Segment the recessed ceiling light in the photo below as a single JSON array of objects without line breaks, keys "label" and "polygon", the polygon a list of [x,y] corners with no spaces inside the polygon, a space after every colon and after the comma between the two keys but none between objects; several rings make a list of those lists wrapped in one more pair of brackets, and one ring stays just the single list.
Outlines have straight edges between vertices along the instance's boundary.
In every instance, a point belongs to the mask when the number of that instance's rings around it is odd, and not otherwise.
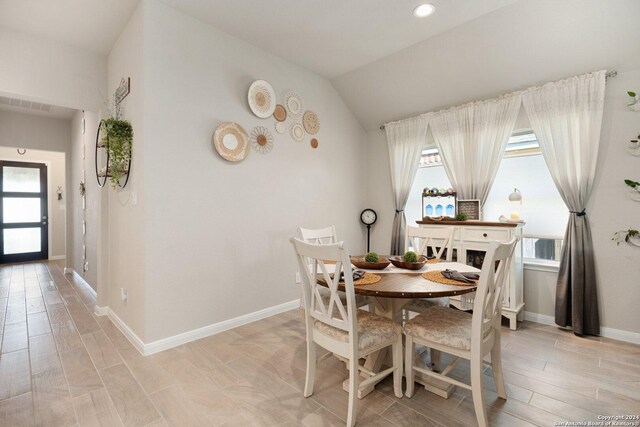
[{"label": "recessed ceiling light", "polygon": [[413,14],[417,17],[421,18],[429,16],[434,13],[435,9],[434,5],[429,3],[425,3],[418,6],[414,9]]}]

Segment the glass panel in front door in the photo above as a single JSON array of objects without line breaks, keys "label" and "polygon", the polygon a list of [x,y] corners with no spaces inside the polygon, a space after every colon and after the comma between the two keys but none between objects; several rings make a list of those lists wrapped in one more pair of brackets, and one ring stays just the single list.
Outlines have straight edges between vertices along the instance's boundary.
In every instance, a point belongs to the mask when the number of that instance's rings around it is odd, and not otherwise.
[{"label": "glass panel in front door", "polygon": [[7,255],[40,252],[41,250],[41,228],[16,228],[14,229],[4,229],[4,254]]},{"label": "glass panel in front door", "polygon": [[5,197],[3,201],[3,221],[5,224],[14,223],[22,223],[39,222],[41,218],[41,198],[21,198]]},{"label": "glass panel in front door", "polygon": [[17,167],[13,167],[5,166],[3,169],[3,185],[2,192],[17,192],[38,193],[41,191],[40,186],[40,169],[35,168]]}]

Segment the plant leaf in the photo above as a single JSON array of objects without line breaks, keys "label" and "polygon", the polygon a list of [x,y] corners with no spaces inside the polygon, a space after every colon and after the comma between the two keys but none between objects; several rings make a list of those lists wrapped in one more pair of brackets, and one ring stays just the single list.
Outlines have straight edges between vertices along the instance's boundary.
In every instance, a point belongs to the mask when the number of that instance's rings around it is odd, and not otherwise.
[{"label": "plant leaf", "polygon": [[626,185],[631,186],[629,187],[635,188],[638,186],[640,186],[640,182],[637,182],[629,179],[625,179],[624,181]]},{"label": "plant leaf", "polygon": [[636,97],[636,93],[632,91],[628,91],[627,93],[630,97],[634,98]]}]

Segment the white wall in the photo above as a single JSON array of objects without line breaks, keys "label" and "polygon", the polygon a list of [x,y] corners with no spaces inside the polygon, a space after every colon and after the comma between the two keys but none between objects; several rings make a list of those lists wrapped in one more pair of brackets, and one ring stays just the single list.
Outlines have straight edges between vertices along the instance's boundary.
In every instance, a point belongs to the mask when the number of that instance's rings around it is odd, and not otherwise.
[{"label": "white wall", "polygon": [[[108,279],[108,286],[103,304],[107,304],[143,341],[146,335],[144,321],[149,302],[145,300],[145,282],[146,224],[152,219],[145,216],[146,195],[144,191],[145,175],[144,169],[145,153],[145,82],[143,50],[143,7],[141,3],[137,8],[123,32],[118,39],[108,57],[108,93],[113,94],[123,77],[130,77],[132,91],[122,103],[124,118],[131,122],[134,132],[132,159],[132,173],[126,187],[122,190],[113,190],[109,181],[101,191],[108,198],[102,202],[108,206],[102,226],[104,239],[99,249],[106,254],[100,258],[109,260],[105,274]],[[121,288],[128,290],[128,302],[125,304],[120,297]],[[139,201],[134,205],[131,198],[134,193]],[[157,169],[154,175],[162,172]]]},{"label": "white wall", "polygon": [[[1,151],[2,159],[9,160],[45,162],[50,163],[48,174],[49,178],[49,212],[50,216],[49,233],[49,258],[64,258],[72,246],[71,227],[72,217],[65,215],[71,205],[73,196],[70,190],[71,177],[70,171],[64,166],[70,164],[70,151],[71,143],[70,120],[54,119],[33,115],[0,110],[0,147],[10,147]],[[63,187],[63,200],[58,202],[56,190],[59,185]],[[27,148],[27,154],[20,157],[17,153],[16,148]]]},{"label": "white wall", "polygon": [[[71,177],[72,181],[70,188],[73,193],[73,200],[70,213],[72,217],[71,226],[72,226],[71,235],[73,243],[66,265],[82,276],[87,283],[96,291],[98,284],[98,252],[100,211],[102,207],[101,200],[106,189],[102,189],[98,186],[95,176],[95,138],[98,120],[96,113],[84,112],[85,123],[84,134],[82,124],[83,112],[77,111],[71,122],[71,133],[72,137],[71,150]],[[85,207],[83,210],[82,199],[79,190],[80,182],[85,182]],[[89,264],[87,272],[83,270],[83,245],[86,245],[86,260]],[[83,220],[86,220],[86,235],[83,235]]]},{"label": "white wall", "polygon": [[65,107],[97,111],[102,105],[106,90],[106,58],[101,55],[45,39],[32,36],[4,28],[0,28],[0,88],[0,94],[4,94]]},{"label": "white wall", "polygon": [[[300,298],[300,287],[294,283],[295,263],[289,240],[298,226],[317,227],[335,224],[339,234],[356,253],[364,248],[363,228],[358,221],[359,212],[365,207],[364,133],[352,114],[327,80],[153,1],[144,3],[145,89],[145,141],[146,265],[145,278],[146,318],[146,340],[151,341],[215,323]],[[247,88],[255,79],[265,79],[273,85],[280,103],[286,90],[298,90],[304,99],[306,107],[318,113],[322,126],[318,135],[319,149],[310,149],[308,136],[300,144],[274,131],[274,119],[261,120],[252,115],[247,104]],[[211,138],[216,125],[225,120],[238,121],[249,133],[254,126],[263,125],[271,131],[275,139],[273,151],[263,156],[252,149],[247,159],[237,164],[226,162],[212,149]]]},{"label": "white wall", "polygon": [[[48,249],[49,259],[64,259],[66,256],[66,224],[67,186],[65,180],[65,153],[61,152],[34,150],[29,149],[24,155],[19,155],[15,147],[10,147],[0,146],[0,160],[26,162],[43,163],[47,165],[47,182],[48,212],[49,221],[48,226]],[[57,200],[57,189],[60,185],[63,189],[63,200]],[[0,137],[0,145],[4,145],[3,142]]]}]

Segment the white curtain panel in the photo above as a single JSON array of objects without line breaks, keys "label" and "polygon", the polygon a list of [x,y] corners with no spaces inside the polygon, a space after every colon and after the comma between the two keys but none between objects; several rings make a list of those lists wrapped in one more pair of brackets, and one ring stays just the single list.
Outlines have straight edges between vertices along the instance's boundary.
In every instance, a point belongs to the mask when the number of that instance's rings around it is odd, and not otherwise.
[{"label": "white curtain panel", "polygon": [[404,240],[406,221],[404,211],[415,176],[417,172],[422,151],[425,144],[427,131],[427,123],[423,115],[405,121],[388,123],[385,127],[389,153],[392,187],[395,203],[395,214],[392,231],[392,238],[390,254],[395,255],[402,254],[404,250]]},{"label": "white curtain panel", "polygon": [[599,335],[599,319],[592,242],[590,230],[585,210],[592,188],[596,167],[602,121],[605,89],[606,70],[579,76],[526,90],[523,94],[523,104],[539,143],[547,165],[557,187],[571,214],[565,236],[556,293],[556,323],[561,326],[571,325],[575,333]]},{"label": "white curtain panel", "polygon": [[456,190],[460,199],[479,199],[483,205],[489,193],[508,142],[513,130],[521,105],[521,93],[517,92],[496,99],[474,102],[446,110],[427,114],[428,123],[441,156],[446,173],[452,185]]}]

